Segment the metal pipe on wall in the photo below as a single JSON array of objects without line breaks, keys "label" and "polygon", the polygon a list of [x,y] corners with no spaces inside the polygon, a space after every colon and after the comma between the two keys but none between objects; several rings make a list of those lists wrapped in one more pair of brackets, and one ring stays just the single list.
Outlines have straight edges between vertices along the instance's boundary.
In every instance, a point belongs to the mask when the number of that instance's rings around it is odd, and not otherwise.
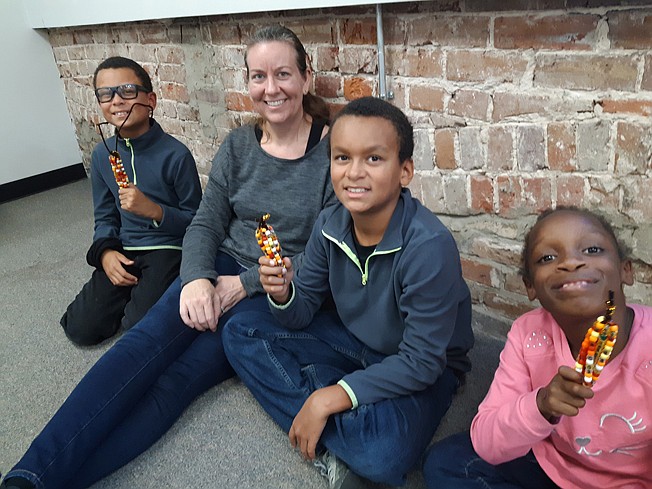
[{"label": "metal pipe on wall", "polygon": [[394,95],[392,91],[387,91],[386,82],[385,66],[384,43],[382,13],[382,8],[381,4],[376,4],[377,41],[378,59],[379,87],[379,98],[385,100],[389,100],[393,99]]}]

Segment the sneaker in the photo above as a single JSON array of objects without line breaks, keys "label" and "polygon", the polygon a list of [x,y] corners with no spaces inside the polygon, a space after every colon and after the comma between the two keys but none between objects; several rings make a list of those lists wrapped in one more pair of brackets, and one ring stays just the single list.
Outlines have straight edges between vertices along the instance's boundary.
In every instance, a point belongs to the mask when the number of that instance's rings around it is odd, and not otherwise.
[{"label": "sneaker", "polygon": [[352,472],[346,464],[327,450],[321,456],[313,461],[313,465],[317,468],[322,476],[328,479],[330,489],[366,489],[368,486],[363,478]]}]

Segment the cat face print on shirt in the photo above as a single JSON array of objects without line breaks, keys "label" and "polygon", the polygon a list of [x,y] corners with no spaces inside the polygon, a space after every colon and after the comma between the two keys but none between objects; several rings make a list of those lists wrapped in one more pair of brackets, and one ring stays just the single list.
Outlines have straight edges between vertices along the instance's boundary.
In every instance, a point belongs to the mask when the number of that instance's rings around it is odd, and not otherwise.
[{"label": "cat face print on shirt", "polygon": [[[607,413],[601,416],[598,429],[606,433],[606,437],[599,435],[593,435],[579,436],[575,438],[576,450],[577,454],[593,457],[597,457],[606,453],[615,454],[621,454],[631,456],[636,456],[635,451],[643,449],[649,445],[649,437],[645,436],[637,436],[647,430],[647,426],[642,417],[641,418],[635,410],[632,414],[628,416],[616,413]],[[609,443],[610,439],[613,442],[617,441],[616,445]],[[627,436],[628,432],[632,437]],[[611,432],[612,436],[608,436]],[[600,442],[596,443],[598,439]]]}]

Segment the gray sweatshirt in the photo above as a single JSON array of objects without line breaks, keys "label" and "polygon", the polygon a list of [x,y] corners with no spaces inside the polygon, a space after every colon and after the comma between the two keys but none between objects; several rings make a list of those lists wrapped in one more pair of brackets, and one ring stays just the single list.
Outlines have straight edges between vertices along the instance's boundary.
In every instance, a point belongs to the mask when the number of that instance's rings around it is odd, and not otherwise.
[{"label": "gray sweatshirt", "polygon": [[208,183],[198,211],[187,230],[183,243],[181,271],[182,284],[201,278],[216,281],[215,260],[217,252],[223,251],[249,270],[241,274],[242,283],[249,296],[263,292],[258,276],[257,261],[262,254],[255,237],[256,220],[266,213],[271,215],[269,222],[275,229],[285,256],[292,257],[303,252],[313,225],[322,208],[336,202],[330,179],[330,166],[328,152],[329,137],[325,138],[305,155],[295,160],[288,160],[271,156],[262,149],[255,135],[254,126],[248,125],[233,130],[220,147],[213,161]]}]

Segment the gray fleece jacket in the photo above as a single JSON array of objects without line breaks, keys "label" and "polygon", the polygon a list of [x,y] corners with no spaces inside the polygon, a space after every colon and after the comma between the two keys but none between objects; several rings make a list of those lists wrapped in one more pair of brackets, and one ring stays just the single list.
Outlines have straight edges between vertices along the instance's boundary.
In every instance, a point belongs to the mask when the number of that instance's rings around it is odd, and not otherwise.
[{"label": "gray fleece jacket", "polygon": [[303,252],[314,222],[323,208],[336,202],[330,179],[330,163],[328,153],[329,137],[325,138],[303,156],[295,160],[288,160],[271,156],[262,149],[251,124],[233,130],[221,145],[214,159],[202,201],[195,217],[188,228],[183,241],[181,272],[182,285],[201,277],[216,281],[215,260],[218,250],[228,254],[247,269],[240,277],[248,296],[264,292],[258,278],[257,261],[262,253],[255,238],[256,220],[266,213],[270,213],[270,223],[277,233],[285,256],[292,257]]}]

